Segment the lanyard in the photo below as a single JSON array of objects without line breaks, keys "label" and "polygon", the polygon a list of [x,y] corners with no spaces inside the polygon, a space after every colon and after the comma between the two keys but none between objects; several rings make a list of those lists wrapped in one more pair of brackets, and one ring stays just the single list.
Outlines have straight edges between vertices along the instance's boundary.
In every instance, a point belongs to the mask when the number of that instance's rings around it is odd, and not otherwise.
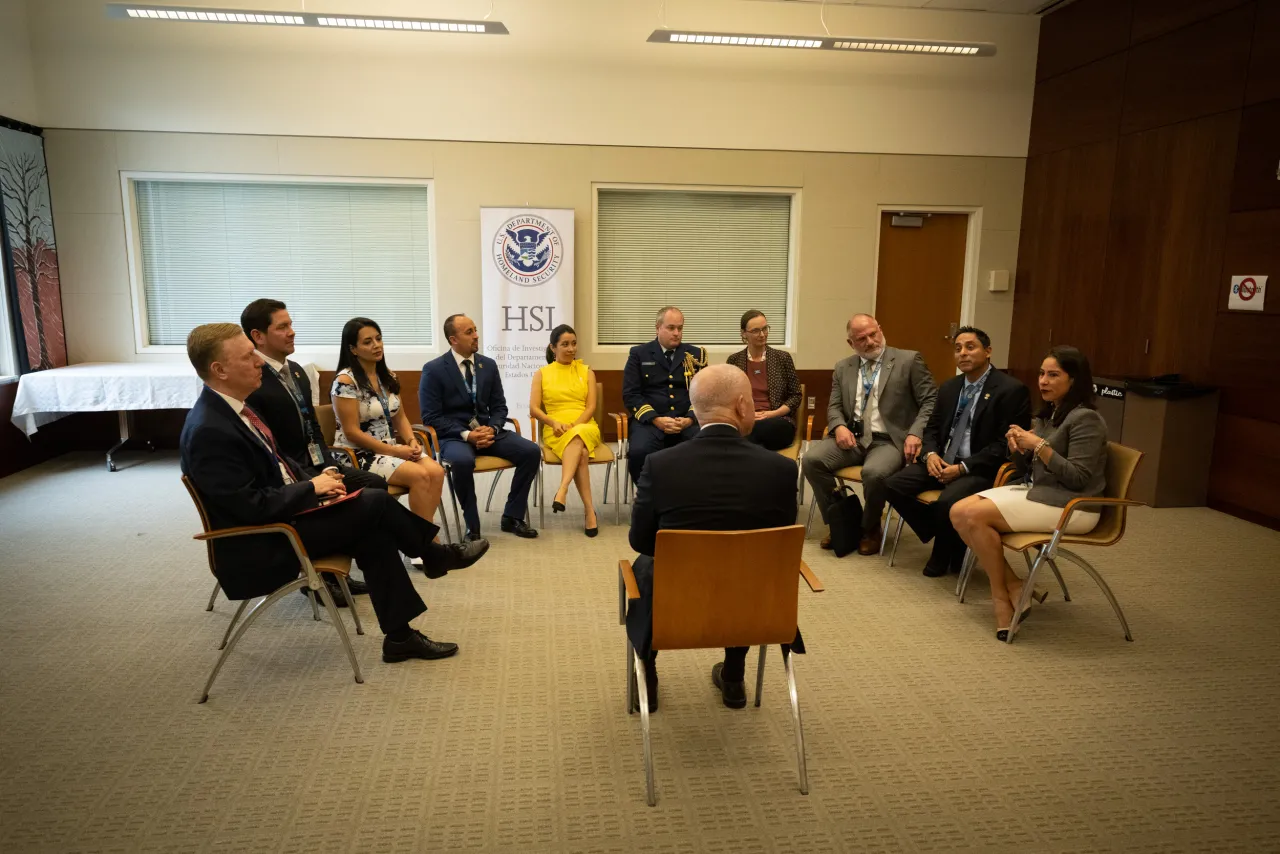
[{"label": "lanyard", "polygon": [[865,414],[871,393],[875,386],[882,364],[882,360],[878,360],[874,371],[868,380],[865,372],[860,365],[860,371],[863,394],[862,406],[857,417],[861,418]]},{"label": "lanyard", "polygon": [[[289,381],[278,371],[267,362],[266,367],[286,389],[295,403],[303,433],[314,441],[309,423],[310,405],[303,397],[295,383]],[[289,370],[287,361],[284,370]]]},{"label": "lanyard", "polygon": [[977,397],[985,383],[986,379],[990,373],[991,369],[989,366],[987,370],[977,382],[970,385],[962,391],[956,413],[953,418],[952,430],[953,432],[960,419],[969,406]]},{"label": "lanyard", "polygon": [[[380,382],[378,390],[375,393],[382,407],[383,415],[390,429],[392,416],[389,400],[389,396],[384,396]],[[394,429],[392,432],[394,436]]]}]

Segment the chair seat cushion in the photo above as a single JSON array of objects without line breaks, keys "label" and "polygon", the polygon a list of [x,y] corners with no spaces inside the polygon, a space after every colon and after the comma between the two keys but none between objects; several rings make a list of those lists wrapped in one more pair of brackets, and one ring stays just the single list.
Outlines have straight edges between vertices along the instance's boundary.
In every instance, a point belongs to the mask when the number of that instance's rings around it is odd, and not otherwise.
[{"label": "chair seat cushion", "polygon": [[349,555],[335,554],[312,560],[313,565],[318,572],[325,572],[345,576],[349,575],[352,559]]},{"label": "chair seat cushion", "polygon": [[478,473],[496,471],[515,467],[512,463],[502,458],[494,456],[478,455],[475,459],[475,466],[474,471]]},{"label": "chair seat cushion", "polygon": [[834,472],[835,477],[842,480],[862,483],[862,466],[858,465],[843,468]]},{"label": "chair seat cushion", "polygon": [[941,495],[941,490],[928,490],[918,494],[915,499],[921,503],[926,505],[936,503],[939,499]]},{"label": "chair seat cushion", "polygon": [[800,441],[798,439],[790,446],[786,448],[780,449],[777,453],[785,457],[794,461],[798,459],[801,445]]},{"label": "chair seat cushion", "polygon": [[407,494],[409,490],[402,486],[392,485],[388,484],[387,491],[391,497],[396,498]]}]

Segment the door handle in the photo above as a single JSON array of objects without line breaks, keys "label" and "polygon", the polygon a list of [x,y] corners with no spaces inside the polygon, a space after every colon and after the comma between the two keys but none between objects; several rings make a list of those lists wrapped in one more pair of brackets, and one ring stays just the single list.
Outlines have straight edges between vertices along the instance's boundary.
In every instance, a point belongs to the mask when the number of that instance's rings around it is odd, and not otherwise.
[{"label": "door handle", "polygon": [[959,326],[958,322],[951,322],[949,326],[949,331],[947,335],[944,335],[944,340],[954,340]]}]

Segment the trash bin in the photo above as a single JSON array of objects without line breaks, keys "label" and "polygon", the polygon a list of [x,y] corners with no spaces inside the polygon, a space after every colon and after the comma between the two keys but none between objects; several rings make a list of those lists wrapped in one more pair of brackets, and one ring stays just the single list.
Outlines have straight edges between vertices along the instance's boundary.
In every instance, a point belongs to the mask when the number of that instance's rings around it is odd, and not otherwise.
[{"label": "trash bin", "polygon": [[1201,506],[1206,503],[1219,397],[1217,388],[1183,382],[1178,374],[1152,378],[1096,379],[1097,408],[1107,421],[1109,438],[1146,453],[1131,488],[1131,498],[1157,507]]}]

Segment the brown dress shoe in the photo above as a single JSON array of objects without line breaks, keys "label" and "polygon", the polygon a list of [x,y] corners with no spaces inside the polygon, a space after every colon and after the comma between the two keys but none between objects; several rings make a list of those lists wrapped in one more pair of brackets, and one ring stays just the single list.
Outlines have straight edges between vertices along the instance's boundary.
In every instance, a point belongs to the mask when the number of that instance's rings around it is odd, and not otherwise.
[{"label": "brown dress shoe", "polygon": [[833,549],[832,540],[831,536],[829,534],[820,541],[820,548],[825,550],[829,550]]},{"label": "brown dress shoe", "polygon": [[882,535],[881,531],[865,532],[859,543],[858,552],[860,555],[867,556],[877,554],[880,550]]}]

